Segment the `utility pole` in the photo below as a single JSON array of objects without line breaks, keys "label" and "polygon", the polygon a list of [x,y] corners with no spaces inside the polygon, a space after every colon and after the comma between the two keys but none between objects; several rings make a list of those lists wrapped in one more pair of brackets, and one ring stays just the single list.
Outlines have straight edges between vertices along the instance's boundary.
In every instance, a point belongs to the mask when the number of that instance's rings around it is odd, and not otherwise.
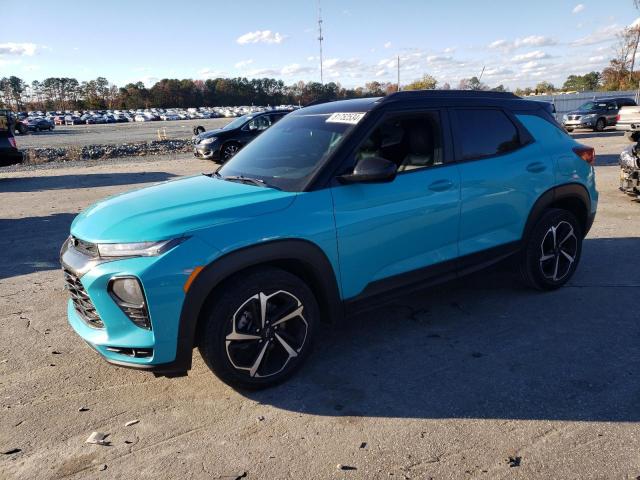
[{"label": "utility pole", "polygon": [[398,54],[397,59],[397,90],[399,93],[400,89],[400,57]]},{"label": "utility pole", "polygon": [[318,38],[319,44],[320,76],[321,84],[324,84],[323,79],[323,43],[324,38],[322,32],[322,22],[323,24],[321,13],[321,9],[320,0],[318,0],[318,30],[319,34]]}]

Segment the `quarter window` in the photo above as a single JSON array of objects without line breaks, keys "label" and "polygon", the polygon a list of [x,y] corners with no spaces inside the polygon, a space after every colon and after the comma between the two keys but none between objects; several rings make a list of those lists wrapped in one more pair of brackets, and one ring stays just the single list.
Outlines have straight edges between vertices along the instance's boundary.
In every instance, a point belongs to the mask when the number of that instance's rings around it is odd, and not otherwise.
[{"label": "quarter window", "polygon": [[461,155],[463,160],[499,155],[515,150],[521,146],[518,131],[513,123],[503,111],[488,109],[458,109],[454,114],[457,119],[457,139],[462,151]]}]

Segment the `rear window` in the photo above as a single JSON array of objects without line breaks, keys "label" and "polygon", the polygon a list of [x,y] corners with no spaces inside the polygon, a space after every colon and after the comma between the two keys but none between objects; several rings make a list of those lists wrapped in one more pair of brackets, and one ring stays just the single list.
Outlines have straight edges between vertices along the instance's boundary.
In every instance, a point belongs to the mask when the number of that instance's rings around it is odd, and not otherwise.
[{"label": "rear window", "polygon": [[479,158],[498,155],[510,152],[520,147],[518,130],[505,113],[500,110],[486,109],[457,109],[454,114],[457,121],[457,141],[461,148],[463,160]]}]

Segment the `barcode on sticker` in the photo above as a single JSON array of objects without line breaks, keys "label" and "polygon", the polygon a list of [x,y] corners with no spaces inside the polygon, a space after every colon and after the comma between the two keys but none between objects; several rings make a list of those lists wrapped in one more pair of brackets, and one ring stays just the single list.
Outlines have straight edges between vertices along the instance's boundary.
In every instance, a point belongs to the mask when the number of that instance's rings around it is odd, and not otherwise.
[{"label": "barcode on sticker", "polygon": [[365,115],[365,113],[347,112],[338,112],[333,114],[325,121],[328,123],[338,123],[357,124]]}]

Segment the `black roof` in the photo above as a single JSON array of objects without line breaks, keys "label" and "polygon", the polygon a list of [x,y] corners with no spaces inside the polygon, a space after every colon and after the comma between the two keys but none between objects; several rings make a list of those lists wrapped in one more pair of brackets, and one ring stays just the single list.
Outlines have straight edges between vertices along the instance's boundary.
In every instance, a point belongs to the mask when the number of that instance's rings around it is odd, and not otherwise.
[{"label": "black roof", "polygon": [[392,104],[409,107],[418,103],[428,103],[434,106],[479,106],[486,105],[501,106],[506,108],[522,110],[531,110],[541,108],[544,102],[525,100],[509,92],[454,90],[418,90],[416,91],[405,91],[393,93],[384,97],[373,97],[334,101],[312,105],[299,110],[300,114],[327,114],[337,112],[367,112],[383,106]]}]

